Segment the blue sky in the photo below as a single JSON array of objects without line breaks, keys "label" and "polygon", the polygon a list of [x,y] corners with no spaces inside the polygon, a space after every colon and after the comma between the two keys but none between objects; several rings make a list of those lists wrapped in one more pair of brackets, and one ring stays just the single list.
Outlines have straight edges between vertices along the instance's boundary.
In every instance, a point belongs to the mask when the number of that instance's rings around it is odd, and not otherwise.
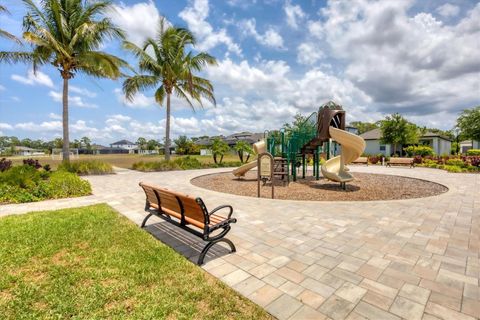
[{"label": "blue sky", "polygon": [[[114,22],[126,30],[128,39],[137,43],[154,34],[160,15],[174,24],[190,28],[198,39],[196,50],[207,51],[218,59],[219,65],[202,73],[214,83],[218,105],[193,112],[181,101],[173,100],[172,135],[185,134],[191,136],[225,134],[241,131],[261,132],[267,129],[274,129],[291,120],[296,112],[308,115],[329,99],[344,105],[349,120],[376,121],[393,112],[399,112],[418,124],[447,129],[452,127],[460,110],[480,104],[480,5],[478,1],[466,0],[435,1],[431,0],[351,1],[236,0],[114,1],[114,10],[108,14]],[[107,144],[119,139],[136,140],[139,136],[163,140],[165,111],[153,102],[151,91],[138,95],[133,103],[125,101],[120,90],[123,81],[97,80],[79,74],[71,82],[70,122],[72,139],[88,136],[96,142]],[[61,136],[61,83],[58,71],[46,64],[35,76],[28,65],[2,65],[0,69],[0,135],[48,139]],[[21,36],[21,21],[25,11],[21,1],[2,1],[11,12],[11,16],[1,15],[0,27]],[[109,42],[102,49],[135,63],[129,55],[120,49],[119,42]],[[19,50],[15,44],[1,39],[0,50]]]}]

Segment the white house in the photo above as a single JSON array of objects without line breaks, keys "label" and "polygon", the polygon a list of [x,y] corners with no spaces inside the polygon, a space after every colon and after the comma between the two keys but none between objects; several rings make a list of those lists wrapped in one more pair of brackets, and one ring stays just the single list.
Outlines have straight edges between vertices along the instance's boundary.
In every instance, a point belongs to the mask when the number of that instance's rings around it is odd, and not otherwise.
[{"label": "white house", "polygon": [[[394,149],[392,144],[382,144],[381,139],[382,134],[380,129],[378,128],[366,132],[360,135],[364,139],[366,143],[365,154],[382,154],[388,156],[393,154]],[[448,137],[435,133],[431,132],[427,132],[419,138],[419,145],[426,145],[431,147],[437,155],[450,154],[451,146],[451,141]],[[398,153],[402,152],[404,146],[400,145],[396,145],[396,152]]]},{"label": "white house", "polygon": [[31,148],[22,146],[15,146],[14,149],[14,154],[20,156],[30,156],[45,155],[45,151],[44,153],[43,151]]},{"label": "white house", "polygon": [[460,142],[460,151],[463,155],[464,154],[470,149],[480,149],[480,141],[474,140],[468,140]]},{"label": "white house", "polygon": [[138,149],[138,146],[134,143],[130,141],[124,139],[113,143],[111,144],[110,145],[111,148],[115,148],[127,150],[134,152],[133,151]]}]

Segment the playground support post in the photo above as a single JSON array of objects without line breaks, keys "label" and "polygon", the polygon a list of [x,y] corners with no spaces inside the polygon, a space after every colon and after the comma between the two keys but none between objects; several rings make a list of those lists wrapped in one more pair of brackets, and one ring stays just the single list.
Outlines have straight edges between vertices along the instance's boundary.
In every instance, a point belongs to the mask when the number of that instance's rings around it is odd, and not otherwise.
[{"label": "playground support post", "polygon": [[319,180],[319,170],[320,172],[319,168],[320,158],[319,148],[318,146],[315,150],[316,162],[314,165],[316,166],[315,176],[316,180]]},{"label": "playground support post", "polygon": [[302,178],[305,179],[306,171],[306,155],[304,154],[302,154]]}]

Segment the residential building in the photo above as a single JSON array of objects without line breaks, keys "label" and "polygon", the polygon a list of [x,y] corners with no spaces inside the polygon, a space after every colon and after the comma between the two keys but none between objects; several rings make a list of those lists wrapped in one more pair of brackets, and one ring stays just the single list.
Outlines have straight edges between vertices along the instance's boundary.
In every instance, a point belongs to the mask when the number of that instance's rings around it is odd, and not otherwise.
[{"label": "residential building", "polygon": [[23,146],[15,146],[14,149],[14,155],[21,156],[32,156],[45,155],[45,152],[41,150],[31,148]]},{"label": "residential building", "polygon": [[480,141],[476,140],[467,140],[460,142],[460,152],[463,154],[468,153],[466,152],[470,149],[480,149]]},{"label": "residential building", "polygon": [[137,144],[134,143],[130,141],[124,139],[113,143],[111,144],[110,145],[111,148],[117,148],[129,150],[135,150],[138,148]]},{"label": "residential building", "polygon": [[[380,129],[378,128],[366,132],[360,135],[364,139],[366,143],[365,154],[382,154],[388,156],[392,155],[394,151],[393,144],[385,144],[381,142],[381,138],[382,134]],[[446,154],[450,154],[451,144],[451,139],[445,136],[435,133],[431,132],[427,132],[419,138],[419,145],[426,145],[432,147],[435,153],[439,155]],[[396,145],[396,153],[403,153],[403,148],[407,146],[400,145]]]}]

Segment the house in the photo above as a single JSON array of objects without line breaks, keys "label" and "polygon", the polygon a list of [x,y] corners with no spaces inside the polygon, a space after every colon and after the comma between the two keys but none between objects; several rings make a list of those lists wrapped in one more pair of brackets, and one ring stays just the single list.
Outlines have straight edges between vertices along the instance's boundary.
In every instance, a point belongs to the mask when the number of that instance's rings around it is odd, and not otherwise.
[{"label": "house", "polygon": [[15,146],[14,149],[14,155],[21,156],[30,156],[45,155],[45,152],[41,150],[31,148],[22,146]]},{"label": "house", "polygon": [[[381,142],[381,138],[382,134],[380,129],[378,128],[366,132],[360,135],[364,139],[366,143],[365,154],[382,154],[388,156],[393,154],[394,149],[392,144],[385,144]],[[451,145],[451,141],[448,137],[441,135],[437,133],[429,132],[425,132],[419,139],[419,145],[426,145],[432,147],[435,153],[439,155],[446,154],[450,154]],[[403,147],[406,147],[401,145],[397,145],[396,148],[397,153],[403,152]]]},{"label": "house", "polygon": [[466,140],[461,142],[460,143],[460,151],[462,154],[466,154],[468,149],[480,149],[480,141],[476,140]]},{"label": "house", "polygon": [[233,148],[238,141],[244,141],[252,145],[253,144],[263,139],[265,134],[261,133],[239,132],[241,133],[235,133],[230,135],[226,137],[222,135],[218,136],[210,137],[206,138],[202,138],[195,141],[195,144],[202,147],[200,150],[200,155],[212,155],[210,148],[216,138],[222,140],[229,145],[230,148]]},{"label": "house", "polygon": [[111,148],[117,148],[129,150],[135,150],[139,147],[136,144],[130,141],[124,139],[113,143],[111,144],[110,145]]}]

